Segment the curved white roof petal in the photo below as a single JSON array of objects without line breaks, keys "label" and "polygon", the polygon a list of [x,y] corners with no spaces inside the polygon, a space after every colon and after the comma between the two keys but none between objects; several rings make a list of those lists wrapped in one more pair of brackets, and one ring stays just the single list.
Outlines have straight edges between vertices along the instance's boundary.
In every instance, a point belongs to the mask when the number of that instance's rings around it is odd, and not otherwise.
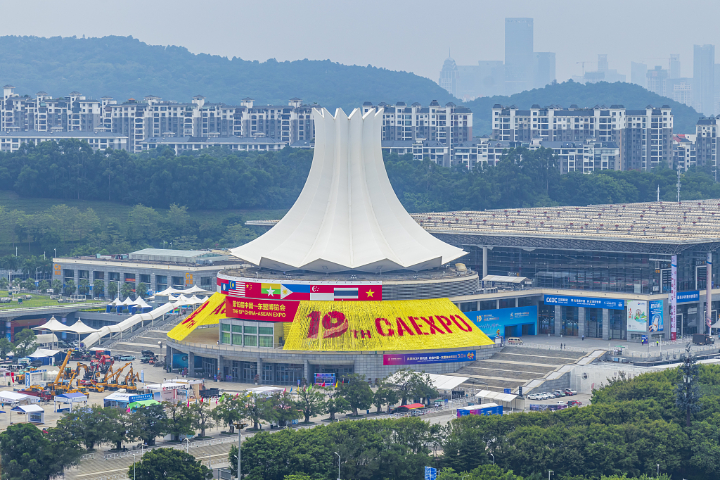
[{"label": "curved white roof petal", "polygon": [[406,211],[396,196],[387,176],[381,150],[381,136],[383,110],[371,110],[363,116],[356,108],[349,117],[339,108],[334,118],[327,110],[314,109],[313,114],[316,132],[316,141],[313,161],[308,178],[300,195],[291,209],[271,230],[249,243],[231,250],[233,255],[261,267],[280,270],[300,269],[321,272],[333,272],[351,270],[374,272],[408,269],[417,271],[437,267],[463,256],[465,252],[434,237],[422,228]]}]

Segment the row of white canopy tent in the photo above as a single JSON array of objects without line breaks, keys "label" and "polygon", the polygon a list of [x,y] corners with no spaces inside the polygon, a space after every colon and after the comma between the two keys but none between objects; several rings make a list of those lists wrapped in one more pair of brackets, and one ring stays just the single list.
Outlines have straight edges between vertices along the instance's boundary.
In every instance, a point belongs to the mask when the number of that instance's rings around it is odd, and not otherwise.
[{"label": "row of white canopy tent", "polygon": [[118,297],[106,307],[106,312],[116,311],[119,312],[126,309],[135,313],[138,309],[142,312],[150,311],[152,307],[148,304],[140,297],[133,301],[128,296],[124,301],[120,301]]},{"label": "row of white canopy tent", "polygon": [[[139,323],[147,321],[151,321],[168,313],[176,309],[190,305],[190,303],[178,301],[173,302],[171,301],[146,313],[137,313],[115,325],[104,326],[87,336],[83,341],[85,347],[89,347],[95,344],[104,336],[119,333],[132,328]],[[201,304],[208,299],[198,302]]]},{"label": "row of white canopy tent", "polygon": [[209,295],[213,293],[213,292],[205,290],[194,285],[188,289],[181,290],[170,287],[160,292],[156,292],[154,296],[166,296],[175,295],[198,294]]},{"label": "row of white canopy tent", "polygon": [[60,322],[53,316],[49,321],[42,325],[33,328],[33,330],[47,330],[53,333],[62,332],[68,332],[80,335],[93,333],[97,331],[97,330],[90,327],[85,324],[80,320],[70,326],[64,324]]}]

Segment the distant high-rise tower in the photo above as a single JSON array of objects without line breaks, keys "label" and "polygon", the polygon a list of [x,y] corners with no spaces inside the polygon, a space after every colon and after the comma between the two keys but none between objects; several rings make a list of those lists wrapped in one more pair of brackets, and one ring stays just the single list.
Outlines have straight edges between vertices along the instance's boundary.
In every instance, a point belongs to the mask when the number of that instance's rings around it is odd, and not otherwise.
[{"label": "distant high-rise tower", "polygon": [[634,62],[631,62],[631,83],[639,85],[647,89],[647,74],[648,68],[646,64]]},{"label": "distant high-rise tower", "polygon": [[705,45],[694,45],[693,70],[693,95],[695,110],[708,116],[714,114],[714,82],[715,56],[714,45],[707,44]]},{"label": "distant high-rise tower", "polygon": [[531,89],[533,85],[534,58],[533,51],[533,18],[505,18],[505,79],[506,91],[508,95]]},{"label": "distant high-rise tower", "polygon": [[444,63],[440,73],[439,85],[454,96],[457,96],[457,85],[458,71],[456,63],[449,55]]},{"label": "distant high-rise tower", "polygon": [[600,72],[607,72],[609,69],[607,54],[598,54],[598,67],[597,71]]},{"label": "distant high-rise tower", "polygon": [[680,58],[679,54],[671,54],[669,59],[669,63],[668,78],[673,79],[681,78],[681,69]]},{"label": "distant high-rise tower", "polygon": [[556,69],[555,52],[534,52],[534,77],[533,88],[542,88],[547,85],[552,83],[556,78]]}]

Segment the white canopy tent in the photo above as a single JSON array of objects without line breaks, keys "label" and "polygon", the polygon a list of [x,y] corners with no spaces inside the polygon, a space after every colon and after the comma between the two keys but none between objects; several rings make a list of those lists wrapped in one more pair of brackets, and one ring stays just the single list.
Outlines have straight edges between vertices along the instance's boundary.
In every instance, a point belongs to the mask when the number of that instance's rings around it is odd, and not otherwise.
[{"label": "white canopy tent", "polygon": [[156,292],[155,295],[158,296],[167,296],[180,293],[183,291],[170,287],[160,292]]},{"label": "white canopy tent", "polygon": [[83,323],[82,320],[78,320],[73,326],[66,327],[65,331],[75,333],[79,335],[93,333],[97,331],[97,330],[90,327]]},{"label": "white canopy tent", "polygon": [[56,335],[52,333],[48,334],[37,334],[36,337],[36,343],[40,345],[50,345],[58,342],[58,339]]},{"label": "white canopy tent", "polygon": [[36,403],[40,400],[39,397],[32,396],[15,392],[9,391],[0,391],[0,403],[5,404],[15,405],[20,404],[25,404]]},{"label": "white canopy tent", "polygon": [[196,286],[197,285],[194,285],[190,288],[182,291],[183,293],[192,294],[207,294],[205,295],[212,293],[212,292],[206,290]]},{"label": "white canopy tent", "polygon": [[146,308],[150,307],[150,305],[146,303],[142,297],[138,297],[133,304],[137,306],[142,308]]},{"label": "white canopy tent", "polygon": [[30,358],[38,358],[51,357],[55,355],[61,351],[59,350],[55,350],[38,348],[31,354],[27,356]]},{"label": "white canopy tent", "polygon": [[53,316],[49,321],[42,325],[31,328],[34,330],[48,330],[54,333],[59,332],[66,331],[67,325],[60,322]]},{"label": "white canopy tent", "polygon": [[203,303],[197,296],[193,295],[189,300],[189,303],[193,305],[197,305]]},{"label": "white canopy tent", "polygon": [[517,400],[519,395],[513,394],[509,394],[486,390],[482,390],[474,395],[475,397],[480,399],[481,403],[489,403],[493,402],[515,409]]}]

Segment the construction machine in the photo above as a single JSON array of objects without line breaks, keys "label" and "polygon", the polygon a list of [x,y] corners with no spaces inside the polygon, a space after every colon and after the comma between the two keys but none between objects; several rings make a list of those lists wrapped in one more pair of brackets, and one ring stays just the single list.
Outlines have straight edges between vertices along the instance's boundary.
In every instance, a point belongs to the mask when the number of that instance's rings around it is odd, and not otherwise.
[{"label": "construction machine", "polygon": [[56,377],[54,381],[50,384],[47,385],[50,390],[52,396],[61,394],[66,393],[70,390],[69,385],[66,385],[64,381],[68,372],[66,370],[68,361],[69,361],[72,355],[73,350],[69,349]]},{"label": "construction machine", "polygon": [[[71,389],[72,387],[72,382],[77,379],[76,388],[82,392],[87,394],[87,391],[92,391],[100,393],[104,392],[104,388],[101,386],[97,386],[97,382],[94,378],[94,374],[91,367],[81,363],[80,362],[77,366],[69,383]],[[79,378],[80,370],[84,370],[84,375]]]},{"label": "construction machine", "polygon": [[140,377],[139,373],[135,373],[131,364],[129,371],[125,377],[121,385],[128,391],[137,391],[138,387],[137,385],[140,381]]},{"label": "construction machine", "polygon": [[131,362],[128,362],[120,368],[115,370],[109,369],[106,373],[105,377],[102,382],[97,384],[109,390],[116,390],[123,387],[122,385],[118,384],[118,379],[123,371],[126,367],[131,365]]}]

